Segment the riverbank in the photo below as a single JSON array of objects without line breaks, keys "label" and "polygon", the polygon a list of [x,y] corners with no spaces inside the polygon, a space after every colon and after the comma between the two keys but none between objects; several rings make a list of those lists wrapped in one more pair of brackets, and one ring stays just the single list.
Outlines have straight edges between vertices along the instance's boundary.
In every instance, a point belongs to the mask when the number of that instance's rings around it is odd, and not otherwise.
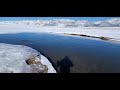
[{"label": "riverbank", "polygon": [[98,39],[105,40],[109,41],[107,40],[112,40],[114,38],[104,37],[100,36],[102,37],[92,36],[91,36],[83,34],[72,34],[64,33],[62,34],[68,35],[77,36],[88,37]]},{"label": "riverbank", "polygon": [[56,73],[56,71],[53,67],[52,65],[47,58],[38,52],[38,51],[27,46],[21,45],[16,45],[10,44],[0,43],[0,73]]},{"label": "riverbank", "polygon": [[103,40],[114,41],[120,42],[120,27],[73,27],[69,28],[71,27],[67,28],[69,27],[65,28],[66,27],[62,28],[63,27],[59,28],[61,27],[48,26],[50,27],[46,26],[44,27],[36,25],[23,25],[19,24],[21,25],[11,24],[12,25],[7,24],[9,25],[0,25],[0,34],[11,33],[18,33],[25,32],[38,33],[43,32],[50,33],[61,34],[70,35],[74,35],[86,37],[95,38]]}]

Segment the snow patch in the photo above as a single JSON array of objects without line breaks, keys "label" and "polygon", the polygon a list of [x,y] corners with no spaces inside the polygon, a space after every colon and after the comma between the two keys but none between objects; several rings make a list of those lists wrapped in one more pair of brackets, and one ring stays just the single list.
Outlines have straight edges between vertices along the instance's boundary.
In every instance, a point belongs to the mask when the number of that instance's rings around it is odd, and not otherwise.
[{"label": "snow patch", "polygon": [[[43,69],[44,68],[40,69],[41,66],[39,65],[44,65],[42,66],[46,65],[48,69],[47,73],[56,73],[56,71],[53,67],[51,63],[49,62],[47,58],[46,58],[37,51],[29,47],[22,45],[15,45],[0,43],[0,73],[39,73],[39,71]],[[35,63],[30,65],[29,66],[26,62],[26,60],[31,59],[31,58],[35,60],[34,61]],[[32,65],[32,67],[30,66]],[[34,72],[33,71],[34,68]],[[40,63],[42,64],[39,64]]]}]

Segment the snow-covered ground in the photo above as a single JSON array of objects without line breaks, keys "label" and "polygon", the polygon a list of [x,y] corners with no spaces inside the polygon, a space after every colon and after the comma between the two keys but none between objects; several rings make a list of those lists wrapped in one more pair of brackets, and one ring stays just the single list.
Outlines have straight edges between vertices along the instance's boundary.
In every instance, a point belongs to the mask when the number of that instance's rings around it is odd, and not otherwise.
[{"label": "snow-covered ground", "polygon": [[42,32],[49,32],[61,34],[67,33],[70,34],[82,34],[90,36],[105,37],[113,38],[113,40],[120,41],[120,27],[65,27],[49,26],[45,26],[45,27],[37,25],[33,25],[17,24],[9,24],[5,25],[0,25],[0,34],[10,33],[14,33],[29,32],[37,33]]},{"label": "snow-covered ground", "polygon": [[[43,32],[59,34],[65,34],[63,35],[70,34],[81,34],[91,36],[101,37],[105,37],[114,38],[111,40],[120,41],[120,19],[113,19],[111,20],[96,22],[81,21],[67,20],[59,20],[41,21],[8,21],[0,22],[0,34],[20,33],[38,33]],[[15,73],[22,73],[20,72],[26,73],[30,73],[34,72],[36,73],[40,71],[41,69],[48,69],[47,73],[56,73],[56,71],[51,64],[48,59],[35,50],[31,48],[26,46],[16,45],[5,44],[1,43],[0,46],[0,72]],[[33,58],[34,56],[34,64],[27,65],[26,60]],[[42,66],[39,65],[41,61],[42,65]],[[36,55],[40,54],[39,55],[39,56]],[[38,61],[38,65],[37,63]],[[46,66],[44,66],[45,64]],[[47,66],[47,68],[45,67]]]},{"label": "snow-covered ground", "polygon": [[47,58],[42,55],[37,51],[29,47],[21,45],[15,45],[0,43],[0,73],[38,73],[42,72],[51,73],[56,73],[56,71],[53,67],[52,65]]}]

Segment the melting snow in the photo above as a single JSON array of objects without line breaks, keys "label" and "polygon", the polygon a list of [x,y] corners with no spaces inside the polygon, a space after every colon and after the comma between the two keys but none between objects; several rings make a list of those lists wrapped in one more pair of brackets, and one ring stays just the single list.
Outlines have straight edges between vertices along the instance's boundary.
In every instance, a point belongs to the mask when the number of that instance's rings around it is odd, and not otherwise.
[{"label": "melting snow", "polygon": [[36,60],[35,61],[40,63],[44,65],[42,66],[46,65],[48,69],[47,73],[56,73],[56,71],[53,67],[51,63],[49,62],[47,58],[46,58],[37,51],[29,47],[21,45],[14,45],[1,43],[0,46],[0,73],[38,73],[39,67],[41,66],[37,66],[36,62],[35,64],[32,65],[36,66],[36,70],[37,68],[36,72],[33,72],[33,69],[35,69],[33,66],[33,68],[29,65],[26,63],[26,59],[27,60],[32,58]]}]

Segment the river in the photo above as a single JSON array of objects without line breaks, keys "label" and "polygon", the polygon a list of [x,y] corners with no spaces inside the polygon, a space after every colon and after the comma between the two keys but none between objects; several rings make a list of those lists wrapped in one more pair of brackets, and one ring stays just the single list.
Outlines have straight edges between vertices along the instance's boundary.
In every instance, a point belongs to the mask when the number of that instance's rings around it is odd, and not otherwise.
[{"label": "river", "polygon": [[49,33],[19,33],[15,34],[0,34],[0,43],[17,44],[22,45],[26,45],[31,47],[37,50],[47,57],[53,65],[58,72],[59,73],[117,73],[119,72],[120,74],[120,44],[110,42],[106,41],[91,39],[82,37],[72,36],[68,36],[55,34]]}]

